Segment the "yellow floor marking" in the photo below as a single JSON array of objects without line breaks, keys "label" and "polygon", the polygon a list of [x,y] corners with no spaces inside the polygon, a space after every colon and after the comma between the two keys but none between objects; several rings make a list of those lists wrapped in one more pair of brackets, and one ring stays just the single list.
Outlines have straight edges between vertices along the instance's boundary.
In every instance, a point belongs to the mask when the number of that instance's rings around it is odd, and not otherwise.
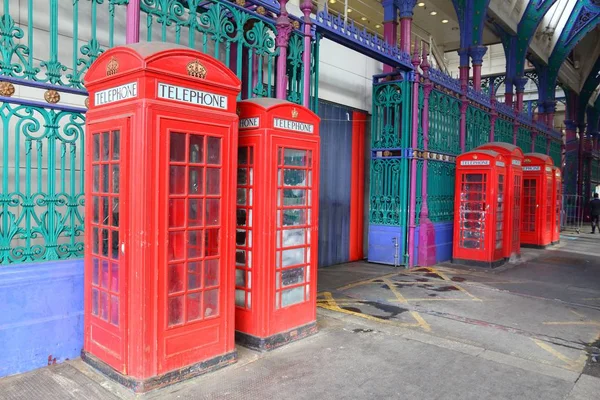
[{"label": "yellow floor marking", "polygon": [[387,320],[375,317],[370,315],[352,311],[341,308],[333,297],[330,292],[323,292],[318,295],[322,295],[325,299],[317,301],[317,306],[326,309],[360,317],[369,320],[381,323],[388,324],[400,327],[419,327],[428,332],[432,330],[430,327],[419,314],[418,312],[410,312],[413,317],[418,323],[405,323]]},{"label": "yellow floor marking", "polygon": [[541,348],[560,360],[564,362],[569,367],[576,370],[578,369],[582,369],[584,365],[587,358],[585,355],[581,355],[576,361],[566,356],[553,348],[549,345],[537,339],[532,339],[536,345],[537,345]]},{"label": "yellow floor marking", "polygon": [[380,280],[394,276],[398,274],[399,273],[395,272],[390,274],[389,274],[357,282],[353,283],[337,288],[337,290],[341,291],[349,289],[358,286],[373,283],[381,283],[379,282],[374,282],[372,281],[379,280]]},{"label": "yellow floor marking", "polygon": [[455,287],[462,292],[468,296],[474,301],[481,301],[480,299],[473,295],[463,288],[458,284],[450,279],[449,279],[447,275],[440,271],[435,269],[436,268],[431,268],[432,272],[437,274],[444,279],[444,280],[449,282]]},{"label": "yellow floor marking", "polygon": [[396,301],[403,303],[407,303],[406,299],[403,296],[397,289],[392,281],[387,278],[384,278],[383,281],[389,288],[396,297]]}]

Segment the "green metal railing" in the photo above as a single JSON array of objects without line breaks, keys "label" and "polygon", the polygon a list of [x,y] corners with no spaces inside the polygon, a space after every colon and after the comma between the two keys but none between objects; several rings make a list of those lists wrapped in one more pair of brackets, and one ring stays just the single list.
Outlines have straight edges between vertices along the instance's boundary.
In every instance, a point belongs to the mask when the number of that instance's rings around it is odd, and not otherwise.
[{"label": "green metal railing", "polygon": [[490,115],[483,110],[479,108],[469,105],[466,112],[466,122],[467,128],[466,135],[465,150],[469,151],[489,142],[489,135],[491,124]]},{"label": "green metal railing", "polygon": [[0,264],[81,257],[83,253],[83,180],[84,146],[83,115],[77,112],[63,111],[15,103],[3,102],[0,106],[0,124],[1,128],[0,153],[2,157],[2,190],[0,194]]},{"label": "green metal railing", "polygon": [[460,154],[460,111],[461,101],[457,98],[436,90],[432,90],[429,99],[429,134],[428,149],[432,151],[436,151],[456,155]]},{"label": "green metal railing", "polygon": [[546,137],[541,134],[538,134],[535,139],[534,147],[535,151],[535,152],[539,153],[546,154],[547,148],[547,141]]},{"label": "green metal railing", "polygon": [[549,154],[553,160],[555,166],[561,166],[561,158],[562,160],[561,153],[562,155],[561,143],[557,141],[553,140],[550,143],[550,149]]},{"label": "green metal railing", "polygon": [[428,160],[428,170],[429,174],[428,181],[428,201],[429,219],[433,222],[449,222],[453,221],[454,215],[455,174],[455,163],[451,162],[432,160]]},{"label": "green metal railing", "polygon": [[513,123],[505,119],[498,117],[495,122],[494,141],[508,143],[513,144]]},{"label": "green metal railing", "polygon": [[520,147],[524,154],[525,153],[530,153],[531,151],[532,138],[531,133],[528,129],[522,126],[521,125],[518,129],[517,134],[517,140],[516,144]]}]

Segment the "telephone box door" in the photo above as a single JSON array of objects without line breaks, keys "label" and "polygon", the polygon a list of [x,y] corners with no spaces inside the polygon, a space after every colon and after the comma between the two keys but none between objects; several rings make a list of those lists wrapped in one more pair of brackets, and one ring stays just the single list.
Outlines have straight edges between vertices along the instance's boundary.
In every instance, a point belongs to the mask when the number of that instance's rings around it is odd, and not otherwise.
[{"label": "telephone box door", "polygon": [[543,235],[545,244],[549,244],[552,242],[555,207],[554,175],[552,170],[552,173],[546,174],[545,179],[546,179],[545,192],[546,199],[544,212],[545,216],[543,225],[544,227]]},{"label": "telephone box door", "polygon": [[127,200],[123,193],[127,193],[128,182],[121,180],[121,176],[127,176],[128,158],[120,156],[127,153],[130,122],[129,118],[122,118],[88,125],[86,160],[86,214],[91,215],[90,222],[85,231],[86,250],[85,255],[85,298],[86,314],[85,328],[87,332],[85,348],[101,355],[110,366],[121,372],[126,373],[127,342],[126,338],[128,309],[126,279],[128,268],[124,252],[123,239],[127,230]]},{"label": "telephone box door", "polygon": [[541,178],[538,176],[533,177],[523,176],[522,221],[521,227],[522,231],[521,240],[526,243],[532,243],[536,242],[536,232],[538,232],[541,227],[539,223],[540,219],[540,209],[539,204],[541,200]]},{"label": "telephone box door", "polygon": [[[168,166],[161,174],[161,201],[169,203],[158,209],[166,211],[160,216],[162,226],[161,255],[158,278],[159,374],[185,364],[186,358],[191,361],[227,350],[227,344],[233,341],[233,330],[226,329],[226,324],[233,324],[233,318],[230,309],[232,293],[226,293],[227,281],[231,276],[227,263],[231,260],[226,254],[233,249],[230,238],[224,236],[222,227],[232,221],[233,204],[228,204],[231,166],[236,164],[225,158],[227,154],[230,127],[204,116],[201,123],[162,118],[160,124],[161,133],[162,165]],[[231,337],[224,337],[231,331]]]},{"label": "telephone box door", "polygon": [[502,259],[504,256],[504,240],[508,240],[507,233],[505,236],[504,227],[505,209],[506,189],[505,174],[499,173],[497,176],[497,199],[491,199],[493,207],[493,201],[496,200],[496,205],[495,209],[496,213],[495,218],[495,229],[490,231],[496,233],[490,239],[494,248],[494,260]]},{"label": "telephone box door", "polygon": [[316,176],[319,170],[318,161],[318,145],[279,138],[274,138],[272,150],[277,156],[277,163],[272,170],[273,184],[273,196],[276,200],[276,220],[275,259],[274,283],[272,287],[275,293],[273,306],[274,310],[271,326],[275,332],[287,329],[295,322],[303,320],[308,321],[314,320],[316,307],[316,265],[317,255],[315,251],[311,252],[311,243],[317,240],[317,214],[318,204],[312,200]]},{"label": "telephone box door", "polygon": [[490,176],[487,171],[479,170],[470,170],[460,173],[460,205],[459,210],[460,214],[458,236],[458,247],[469,251],[469,258],[475,260],[485,260],[487,252],[486,237],[487,233],[486,228],[489,223],[489,202],[493,200],[489,196]]}]

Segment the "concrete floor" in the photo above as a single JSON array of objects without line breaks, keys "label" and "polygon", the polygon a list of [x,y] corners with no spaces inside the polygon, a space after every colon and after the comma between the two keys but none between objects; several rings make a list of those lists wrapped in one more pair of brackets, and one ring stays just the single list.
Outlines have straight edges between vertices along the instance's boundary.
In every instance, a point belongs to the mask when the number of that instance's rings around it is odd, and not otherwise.
[{"label": "concrete floor", "polygon": [[[600,316],[600,235],[564,235],[560,245],[548,250],[524,250],[522,261],[493,270],[467,268],[446,264],[411,271],[364,263],[352,263],[321,269],[319,273],[319,334],[266,354],[240,349],[240,360],[231,367],[137,397],[152,399],[316,399],[327,397],[337,399],[565,399],[573,400],[600,399],[600,355],[596,363],[591,356],[599,352]],[[78,359],[69,362],[0,380],[0,399],[122,399],[137,398],[131,392],[108,380]]]}]

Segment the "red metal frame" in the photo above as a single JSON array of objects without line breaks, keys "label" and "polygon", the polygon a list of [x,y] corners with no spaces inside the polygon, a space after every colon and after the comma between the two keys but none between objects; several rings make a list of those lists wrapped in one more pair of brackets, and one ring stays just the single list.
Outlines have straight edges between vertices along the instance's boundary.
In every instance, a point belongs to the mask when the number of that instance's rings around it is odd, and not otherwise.
[{"label": "red metal frame", "polygon": [[[319,117],[307,109],[285,101],[272,99],[253,99],[238,103],[240,118],[240,163],[238,167],[237,237],[236,276],[236,330],[242,343],[252,347],[271,348],[313,331],[316,318],[316,288],[318,229],[319,147]],[[290,332],[313,323],[309,331],[289,336]]]},{"label": "red metal frame", "polygon": [[367,114],[360,111],[354,111],[352,116],[353,120],[352,127],[352,154],[351,177],[350,227],[350,232],[349,261],[363,260],[364,256],[363,252],[364,216],[364,180],[365,166],[364,162],[365,132]]},{"label": "red metal frame", "polygon": [[525,155],[523,163],[523,201],[522,216],[521,245],[540,247],[544,247],[548,245],[552,242],[552,233],[555,208],[555,201],[556,195],[553,184],[554,178],[554,171],[553,162],[550,156],[538,153],[529,153]]},{"label": "red metal frame", "polygon": [[503,257],[509,258],[513,255],[520,255],[520,249],[521,213],[522,191],[522,181],[523,177],[522,168],[522,164],[524,156],[522,151],[518,146],[506,143],[498,142],[492,142],[479,147],[478,150],[492,150],[503,155],[506,159],[507,181],[505,197],[505,205],[504,226],[505,238],[503,248]]},{"label": "red metal frame", "polygon": [[[86,74],[86,86],[90,93],[90,109],[87,115],[88,138],[86,168],[86,226],[91,227],[86,230],[85,274],[85,358],[136,390],[145,390],[234,361],[234,277],[229,267],[233,262],[235,221],[230,211],[235,208],[235,166],[237,162],[237,139],[238,119],[235,106],[240,87],[239,79],[224,65],[208,56],[185,47],[159,43],[143,43],[111,49],[101,55]],[[114,248],[119,253],[119,329],[94,316],[92,290],[96,285],[93,273],[94,197],[98,195],[93,186],[94,166],[104,164],[93,160],[95,134],[118,129],[121,133],[120,160],[119,239]],[[95,335],[101,328],[113,335],[109,339]]]},{"label": "red metal frame", "polygon": [[456,177],[453,258],[454,262],[487,266],[495,266],[504,260],[504,248],[503,243],[506,236],[504,232],[505,203],[504,196],[507,183],[506,160],[504,156],[492,150],[475,150],[463,154],[457,157]]}]

